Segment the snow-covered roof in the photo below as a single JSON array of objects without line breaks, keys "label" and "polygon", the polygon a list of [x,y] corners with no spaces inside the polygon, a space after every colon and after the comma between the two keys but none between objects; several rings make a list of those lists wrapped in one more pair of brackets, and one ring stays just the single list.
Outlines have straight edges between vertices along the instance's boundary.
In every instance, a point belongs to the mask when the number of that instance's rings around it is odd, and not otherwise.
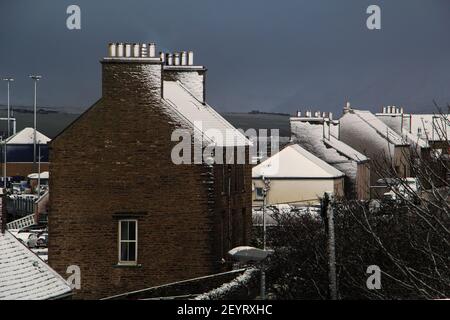
[{"label": "snow-covered roof", "polygon": [[[41,171],[40,178],[43,179],[49,179],[49,172],[47,171],[43,171],[42,173]],[[30,179],[37,179],[39,178],[39,174],[37,173],[33,173],[26,176]]]},{"label": "snow-covered roof", "polygon": [[[179,81],[164,81],[163,96],[164,100],[187,120],[191,126],[203,133],[205,139],[214,141],[217,146],[243,146],[250,145],[250,141],[245,136],[226,120],[209,105],[201,102],[192,95]],[[222,139],[218,137],[220,133]]]},{"label": "snow-covered roof", "polygon": [[334,164],[349,160],[359,162],[363,162],[369,160],[366,156],[335,137],[331,131],[324,139],[324,123],[310,123],[307,121],[297,120],[297,118],[291,118],[291,128],[293,141],[299,143],[304,148],[329,164]]},{"label": "snow-covered roof", "polygon": [[41,300],[58,298],[71,293],[71,288],[67,282],[36,255],[21,243],[10,233],[7,230],[3,235],[0,231],[0,300]]},{"label": "snow-covered roof", "polygon": [[[449,139],[450,135],[450,115],[420,114],[410,114],[410,119],[411,133],[425,140],[434,141],[438,141],[442,140]],[[447,120],[444,118],[447,117]]]},{"label": "snow-covered roof", "polygon": [[363,154],[357,151],[350,146],[334,137],[334,136],[330,135],[329,139],[322,139],[325,145],[326,145],[335,150],[340,154],[343,155],[348,158],[357,162],[363,162],[368,160],[368,158]]},{"label": "snow-covered roof", "polygon": [[397,146],[408,145],[400,135],[390,128],[373,114],[369,111],[352,109],[352,113],[349,114],[354,114],[362,121],[358,123],[355,122],[354,125],[363,125],[363,124],[367,125],[373,129],[391,143]]},{"label": "snow-covered roof", "polygon": [[271,157],[267,159],[252,169],[252,177],[257,178],[261,177],[285,179],[296,178],[319,179],[331,179],[344,176],[343,173],[307,151],[298,145],[290,145],[280,151]]},{"label": "snow-covered roof", "polygon": [[[7,144],[33,144],[34,142],[34,129],[29,127],[27,127],[7,139]],[[38,131],[36,129],[36,139],[37,143],[41,144],[45,144],[49,142],[51,139],[46,136]]]},{"label": "snow-covered roof", "polygon": [[417,130],[409,132],[409,128],[408,126],[412,117],[408,114],[398,113],[376,113],[376,117],[379,119],[403,138],[403,140],[415,147],[423,148],[427,148],[429,144],[425,141],[427,136],[424,133],[421,137]]}]

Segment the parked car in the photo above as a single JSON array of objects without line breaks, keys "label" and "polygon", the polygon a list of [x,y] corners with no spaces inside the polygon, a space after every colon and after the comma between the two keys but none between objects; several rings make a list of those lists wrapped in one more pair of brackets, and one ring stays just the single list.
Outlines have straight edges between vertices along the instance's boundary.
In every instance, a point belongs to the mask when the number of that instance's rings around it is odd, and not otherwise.
[{"label": "parked car", "polygon": [[37,246],[40,247],[47,247],[48,243],[48,233],[46,232],[44,232],[40,234],[37,239]]},{"label": "parked car", "polygon": [[19,241],[20,241],[28,247],[31,248],[35,248],[37,247],[38,237],[36,233],[32,232],[20,232],[20,231],[16,234],[14,234]]},{"label": "parked car", "polygon": [[404,200],[409,201],[413,200],[416,204],[419,200],[420,185],[417,178],[408,177],[403,179],[394,179],[390,178],[378,180],[378,182],[384,182],[391,190],[383,194],[383,199],[389,201],[394,201],[398,202]]}]

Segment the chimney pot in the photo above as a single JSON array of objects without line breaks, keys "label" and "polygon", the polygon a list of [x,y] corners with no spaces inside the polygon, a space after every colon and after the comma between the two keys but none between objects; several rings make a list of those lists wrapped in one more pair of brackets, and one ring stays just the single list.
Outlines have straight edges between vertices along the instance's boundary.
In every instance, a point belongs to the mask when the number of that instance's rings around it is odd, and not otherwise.
[{"label": "chimney pot", "polygon": [[187,64],[188,57],[187,56],[187,52],[185,51],[184,50],[181,54],[181,65],[186,66]]},{"label": "chimney pot", "polygon": [[167,56],[167,65],[172,66],[173,64],[173,59],[174,61],[173,56],[173,54],[172,53],[168,53]]},{"label": "chimney pot", "polygon": [[117,46],[117,52],[116,50],[117,55],[115,56],[119,57],[123,57],[124,55],[124,44],[122,43],[118,43]]},{"label": "chimney pot", "polygon": [[141,46],[141,57],[145,58],[148,57],[148,49],[147,44],[143,43]]},{"label": "chimney pot", "polygon": [[117,45],[116,43],[110,43],[109,46],[109,57],[116,57]]},{"label": "chimney pot", "polygon": [[156,57],[156,47],[155,43],[150,43],[149,46],[149,57],[153,58]]},{"label": "chimney pot", "polygon": [[189,66],[193,66],[194,64],[194,55],[193,51],[189,51],[188,54],[188,64]]},{"label": "chimney pot", "polygon": [[346,103],[343,109],[343,113],[346,114],[350,112],[351,108],[350,102],[346,102]]},{"label": "chimney pot", "polygon": [[134,45],[133,43],[133,57],[137,57],[136,58],[140,57],[140,44],[135,43]]},{"label": "chimney pot", "polygon": [[331,112],[330,111],[328,117],[329,115],[329,120],[332,121],[333,119],[333,113]]},{"label": "chimney pot", "polygon": [[175,53],[174,56],[174,64],[175,66],[179,66],[180,64],[180,55],[179,53]]},{"label": "chimney pot", "polygon": [[126,45],[125,43],[125,57],[131,57],[131,44],[127,43]]},{"label": "chimney pot", "polygon": [[301,113],[302,115],[301,111],[297,111],[297,117],[301,117]]},{"label": "chimney pot", "polygon": [[166,57],[165,53],[161,52],[160,53],[160,58],[162,63],[164,64],[165,62],[165,57]]}]

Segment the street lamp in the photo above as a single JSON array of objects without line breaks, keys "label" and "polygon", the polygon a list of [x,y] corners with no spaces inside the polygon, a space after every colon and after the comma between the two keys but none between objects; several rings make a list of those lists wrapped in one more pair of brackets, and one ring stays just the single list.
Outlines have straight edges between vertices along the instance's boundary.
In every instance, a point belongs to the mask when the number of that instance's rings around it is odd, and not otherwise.
[{"label": "street lamp", "polygon": [[10,77],[6,77],[1,80],[8,82],[7,83],[7,131],[8,129],[6,137],[7,139],[10,135],[10,96],[10,83],[14,81],[14,79]]},{"label": "street lamp", "polygon": [[36,134],[37,120],[36,122],[37,116],[37,82],[43,77],[39,75],[30,75],[29,77],[34,80],[34,123],[33,142],[33,167],[36,168]]},{"label": "street lamp", "polygon": [[[258,248],[247,246],[242,246],[231,249],[227,254],[234,259],[242,263],[247,263],[252,261],[257,262],[261,262],[266,259],[269,255],[273,253],[273,250],[260,249]],[[265,279],[262,275],[260,285],[260,296],[262,300],[265,300]],[[263,274],[265,273],[264,266],[261,266],[260,272]]]}]

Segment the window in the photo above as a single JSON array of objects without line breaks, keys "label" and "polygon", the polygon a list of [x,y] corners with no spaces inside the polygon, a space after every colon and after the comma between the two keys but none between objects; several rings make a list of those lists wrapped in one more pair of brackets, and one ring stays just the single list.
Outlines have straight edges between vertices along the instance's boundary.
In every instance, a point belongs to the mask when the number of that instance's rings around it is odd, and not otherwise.
[{"label": "window", "polygon": [[263,188],[257,187],[256,189],[255,187],[256,199],[257,200],[263,200],[264,198],[264,193]]},{"label": "window", "polygon": [[138,223],[137,220],[119,220],[119,264],[132,265],[137,264],[137,233],[138,229],[137,227]]}]

